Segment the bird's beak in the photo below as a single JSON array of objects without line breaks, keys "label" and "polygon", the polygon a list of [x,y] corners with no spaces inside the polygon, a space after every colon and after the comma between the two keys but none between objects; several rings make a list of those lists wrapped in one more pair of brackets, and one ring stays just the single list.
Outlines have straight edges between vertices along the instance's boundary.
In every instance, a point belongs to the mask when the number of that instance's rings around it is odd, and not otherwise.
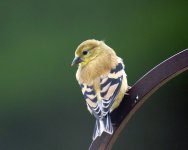
[{"label": "bird's beak", "polygon": [[74,64],[78,64],[84,61],[79,57],[75,57],[73,61],[72,62],[71,66],[76,65]]}]

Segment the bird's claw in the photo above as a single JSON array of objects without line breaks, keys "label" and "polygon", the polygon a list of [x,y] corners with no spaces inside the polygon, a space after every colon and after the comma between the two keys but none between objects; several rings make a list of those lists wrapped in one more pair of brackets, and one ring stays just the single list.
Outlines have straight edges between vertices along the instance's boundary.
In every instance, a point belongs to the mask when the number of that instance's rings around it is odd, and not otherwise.
[{"label": "bird's claw", "polygon": [[127,90],[125,94],[126,95],[131,95],[127,92],[131,89],[131,86],[128,86]]}]

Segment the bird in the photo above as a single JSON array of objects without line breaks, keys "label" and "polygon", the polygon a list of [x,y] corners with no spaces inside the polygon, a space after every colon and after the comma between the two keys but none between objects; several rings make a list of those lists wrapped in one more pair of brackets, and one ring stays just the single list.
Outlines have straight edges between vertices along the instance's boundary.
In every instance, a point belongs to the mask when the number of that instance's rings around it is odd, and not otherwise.
[{"label": "bird", "polygon": [[127,92],[129,88],[127,80],[127,76],[124,70],[124,64],[122,59],[116,55],[115,51],[110,47],[103,41],[93,39],[89,39],[82,42],[76,49],[74,58],[71,65],[79,65],[76,74],[76,78],[80,86],[83,95],[86,102],[87,108],[91,114],[95,117],[96,121],[93,133],[92,139],[95,140],[99,135],[100,137],[104,131],[109,134],[113,134],[113,127],[110,115],[111,112],[117,108],[120,104],[124,96]]}]

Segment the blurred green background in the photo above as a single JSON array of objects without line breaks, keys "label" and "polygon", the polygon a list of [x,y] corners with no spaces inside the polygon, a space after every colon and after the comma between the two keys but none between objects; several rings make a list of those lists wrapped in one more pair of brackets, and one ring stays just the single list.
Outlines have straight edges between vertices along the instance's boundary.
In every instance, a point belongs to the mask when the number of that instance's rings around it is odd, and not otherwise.
[{"label": "blurred green background", "polygon": [[[53,1],[45,0],[1,0],[0,3],[0,111],[0,150],[86,150],[90,144],[95,120],[90,115],[86,108],[85,102],[75,78],[76,67],[70,67],[76,47],[83,41],[87,39],[93,38],[101,40],[105,40],[108,45],[114,48],[118,55],[124,59],[129,83],[131,85],[153,67],[170,56],[188,47],[188,0],[136,0],[129,1],[97,0],[90,1],[86,0],[72,1],[74,0],[57,0]],[[114,150],[170,150],[186,150],[188,141],[188,112],[187,108],[188,102],[188,71],[169,82],[154,94],[133,117],[114,146]]]}]

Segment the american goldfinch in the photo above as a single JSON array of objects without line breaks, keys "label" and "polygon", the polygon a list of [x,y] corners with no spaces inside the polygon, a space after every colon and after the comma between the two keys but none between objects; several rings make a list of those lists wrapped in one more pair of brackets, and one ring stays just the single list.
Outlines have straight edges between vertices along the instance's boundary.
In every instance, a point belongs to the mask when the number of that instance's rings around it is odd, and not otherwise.
[{"label": "american goldfinch", "polygon": [[110,116],[110,114],[114,109],[118,107],[124,95],[128,89],[127,78],[126,74],[124,70],[124,65],[122,59],[117,56],[113,49],[108,46],[102,41],[91,39],[92,40],[87,40],[81,43],[77,48],[75,52],[75,57],[71,65],[79,64],[78,69],[76,73],[76,78],[81,88],[83,94],[86,101],[87,107],[91,114],[93,114],[96,119],[96,122],[93,135],[93,140],[95,140],[97,136],[101,136],[102,132],[106,132],[113,135],[113,128]]}]

